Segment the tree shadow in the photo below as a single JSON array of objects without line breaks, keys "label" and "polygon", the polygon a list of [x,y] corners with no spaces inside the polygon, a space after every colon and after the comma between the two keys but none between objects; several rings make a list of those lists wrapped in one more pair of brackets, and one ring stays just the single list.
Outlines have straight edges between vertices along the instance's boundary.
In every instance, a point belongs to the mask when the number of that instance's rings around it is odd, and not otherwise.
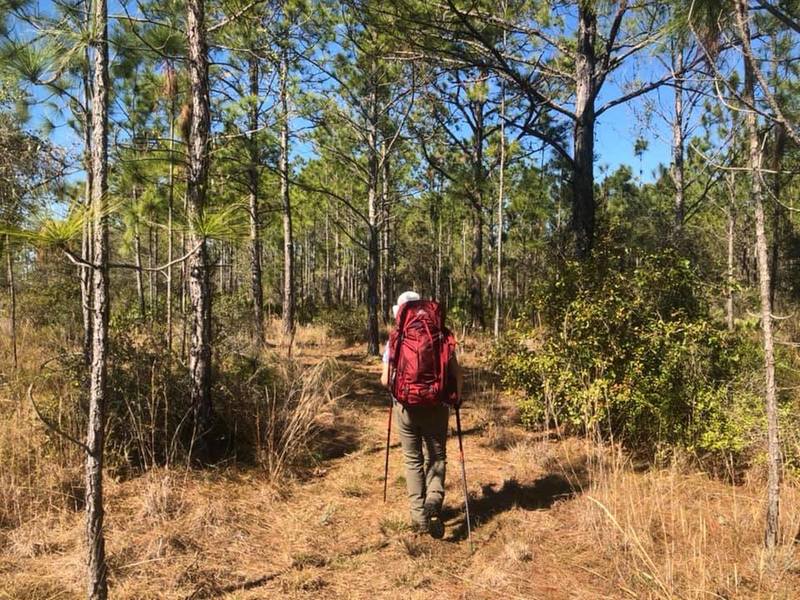
[{"label": "tree shadow", "polygon": [[186,600],[204,600],[216,598],[237,592],[246,591],[261,587],[273,580],[283,573],[278,572],[236,583],[223,586],[219,586],[213,583],[204,582],[197,586],[193,592],[186,597]]},{"label": "tree shadow", "polygon": [[353,423],[341,418],[337,418],[334,424],[322,428],[318,433],[314,441],[315,453],[319,459],[324,460],[340,458],[359,449],[362,443],[361,430]]},{"label": "tree shadow", "polygon": [[347,397],[361,406],[370,407],[384,407],[388,409],[390,402],[390,395],[388,389],[380,383],[380,374],[366,371],[361,371],[357,369],[351,369],[344,374],[343,378],[347,386]]},{"label": "tree shadow", "polygon": [[[486,524],[499,514],[516,507],[526,510],[541,510],[551,508],[557,501],[574,497],[581,492],[589,482],[586,470],[579,469],[571,480],[562,474],[552,473],[540,478],[529,484],[521,484],[515,479],[506,479],[499,489],[495,489],[497,484],[482,485],[482,494],[478,497],[471,496],[469,501],[470,523],[474,530]],[[467,533],[466,519],[462,505],[445,507],[442,512],[442,518],[446,521],[457,518],[448,541],[457,542],[466,539]]]}]

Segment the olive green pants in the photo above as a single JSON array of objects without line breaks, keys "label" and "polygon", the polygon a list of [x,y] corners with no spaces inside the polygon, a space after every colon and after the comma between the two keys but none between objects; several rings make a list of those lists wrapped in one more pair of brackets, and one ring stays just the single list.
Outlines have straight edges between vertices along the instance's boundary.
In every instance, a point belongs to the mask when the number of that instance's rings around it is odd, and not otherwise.
[{"label": "olive green pants", "polygon": [[425,525],[424,508],[428,504],[438,511],[443,504],[446,464],[446,445],[449,411],[447,404],[431,406],[406,406],[394,402],[394,417],[404,456],[407,489],[412,522],[421,525]]}]

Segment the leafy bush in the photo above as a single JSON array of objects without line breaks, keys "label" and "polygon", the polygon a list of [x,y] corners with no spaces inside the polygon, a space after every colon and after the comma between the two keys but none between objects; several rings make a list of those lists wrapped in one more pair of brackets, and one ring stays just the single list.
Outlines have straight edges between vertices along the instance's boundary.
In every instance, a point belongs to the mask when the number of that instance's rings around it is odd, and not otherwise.
[{"label": "leafy bush", "polygon": [[633,262],[623,254],[600,250],[595,258],[585,263],[567,262],[554,280],[541,283],[531,298],[531,314],[537,315],[540,326],[532,327],[529,321],[519,321],[514,331],[494,349],[491,361],[507,386],[523,390],[526,395],[520,406],[523,421],[530,426],[543,422],[619,440],[630,447],[651,452],[665,446],[679,446],[701,455],[742,454],[750,445],[762,419],[760,395],[760,356],[757,341],[741,334],[730,333],[712,320],[700,281],[687,260],[668,250]]},{"label": "leafy bush", "polygon": [[337,307],[323,311],[317,319],[317,321],[325,326],[329,335],[343,339],[347,345],[352,345],[358,343],[365,342],[367,338],[367,317],[366,310],[362,308]]}]

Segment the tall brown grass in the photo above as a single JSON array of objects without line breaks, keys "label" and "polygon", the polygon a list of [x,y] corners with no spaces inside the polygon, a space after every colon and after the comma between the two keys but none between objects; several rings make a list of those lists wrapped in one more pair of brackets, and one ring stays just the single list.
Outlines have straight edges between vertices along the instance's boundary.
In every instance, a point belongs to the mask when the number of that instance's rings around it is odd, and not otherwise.
[{"label": "tall brown grass", "polygon": [[[504,507],[485,505],[474,523],[475,554],[467,553],[466,544],[436,543],[408,532],[403,484],[398,477],[389,506],[380,503],[383,454],[366,447],[303,486],[286,483],[324,459],[324,436],[341,435],[345,424],[358,424],[381,451],[385,440],[384,409],[343,403],[342,366],[319,357],[339,350],[313,343],[322,332],[301,328],[295,340],[303,351],[290,361],[282,353],[220,358],[219,415],[234,434],[232,457],[207,470],[188,470],[180,460],[147,469],[108,470],[108,544],[116,598],[220,596],[231,584],[276,577],[273,583],[241,597],[257,598],[289,595],[344,597],[390,597],[490,597],[680,599],[792,599],[800,597],[800,546],[793,541],[800,526],[800,483],[787,471],[782,490],[782,544],[772,555],[763,550],[763,476],[757,466],[735,484],[702,472],[694,462],[678,460],[659,466],[637,464],[618,447],[578,438],[557,439],[550,431],[525,431],[516,423],[512,397],[500,392],[491,377],[476,367],[483,351],[469,339],[462,357],[467,366],[470,395],[464,409],[468,477],[474,502],[494,492]],[[0,593],[15,598],[78,597],[81,586],[81,458],[79,451],[53,435],[37,420],[24,396],[26,385],[34,379],[40,404],[67,427],[75,427],[68,414],[80,407],[80,395],[66,372],[38,371],[57,341],[37,338],[29,331],[23,332],[18,372],[4,372],[0,389]],[[567,482],[574,493],[558,488],[552,501],[522,508],[524,498],[499,498],[503,480],[515,480],[521,495],[551,493],[536,484],[557,477]],[[462,513],[456,460],[448,476],[448,502],[457,514],[447,526],[455,530]],[[360,377],[377,377],[377,366],[365,361]]]},{"label": "tall brown grass", "polygon": [[259,461],[273,480],[280,479],[292,465],[312,451],[317,434],[334,423],[339,380],[336,361],[329,359],[310,367],[299,367],[295,364],[284,362],[280,363],[281,378],[287,385],[281,390],[265,388],[263,399],[255,414],[258,436]]},{"label": "tall brown grass", "polygon": [[9,337],[0,336],[0,355],[3,367],[0,371],[0,472],[0,528],[14,527],[36,515],[58,513],[65,509],[77,510],[83,506],[80,462],[81,450],[48,430],[37,418],[25,392],[30,381],[35,384],[38,401],[58,425],[66,429],[74,429],[74,413],[79,404],[79,395],[70,377],[51,362],[52,351],[47,349],[58,347],[57,333],[44,328],[34,331],[23,322],[18,329],[19,360],[17,369],[13,369],[10,361],[4,360],[10,353]]},{"label": "tall brown grass", "polygon": [[[739,599],[772,598],[792,599],[800,596],[800,548],[794,539],[800,527],[800,483],[788,474],[782,488],[782,544],[772,552],[766,551],[763,541],[764,532],[765,482],[755,473],[743,483],[735,484],[700,471],[695,463],[676,461],[662,467],[637,466],[618,448],[597,445],[595,441],[574,439],[557,445],[545,442],[516,444],[510,451],[511,462],[522,465],[532,460],[543,466],[545,471],[563,476],[576,491],[568,509],[563,505],[559,514],[592,551],[591,560],[574,566],[583,569],[590,568],[620,592],[620,597],[663,599],[735,598]],[[522,478],[527,469],[520,466]]]}]

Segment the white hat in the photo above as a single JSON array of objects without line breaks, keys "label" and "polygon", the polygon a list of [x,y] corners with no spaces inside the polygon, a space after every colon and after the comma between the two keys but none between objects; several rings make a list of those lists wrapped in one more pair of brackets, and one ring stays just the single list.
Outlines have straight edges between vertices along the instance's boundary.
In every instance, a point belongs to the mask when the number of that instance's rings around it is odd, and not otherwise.
[{"label": "white hat", "polygon": [[421,298],[419,294],[413,291],[408,291],[401,293],[397,300],[397,303],[392,307],[393,315],[396,319],[400,306],[407,302],[416,301],[420,300]]}]

